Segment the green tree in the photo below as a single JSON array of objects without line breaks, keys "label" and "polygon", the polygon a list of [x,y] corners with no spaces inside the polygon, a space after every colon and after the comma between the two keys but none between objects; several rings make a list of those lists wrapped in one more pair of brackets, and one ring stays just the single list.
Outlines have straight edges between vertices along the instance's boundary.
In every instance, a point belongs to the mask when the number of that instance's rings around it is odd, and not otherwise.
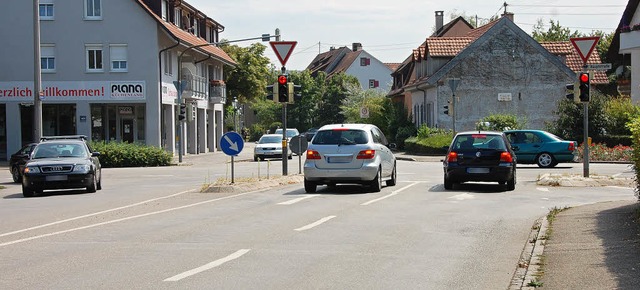
[{"label": "green tree", "polygon": [[343,73],[339,73],[327,78],[325,73],[319,73],[316,78],[325,79],[324,84],[319,91],[321,97],[318,104],[318,111],[317,118],[319,126],[327,124],[338,123],[343,123],[345,119],[340,108],[343,99],[347,98],[349,85],[360,85],[356,77],[347,75]]},{"label": "green tree", "polygon": [[[558,102],[557,110],[553,112],[558,118],[553,122],[547,124],[547,130],[564,139],[578,141],[580,144],[584,139],[584,128],[583,124],[584,114],[583,103],[576,103],[565,98]],[[595,138],[601,137],[606,133],[604,129],[608,123],[608,118],[605,111],[606,104],[609,97],[597,91],[592,91],[590,101],[588,104],[588,136]]]},{"label": "green tree", "polygon": [[[389,131],[387,130],[389,122],[387,113],[388,103],[390,102],[385,93],[378,90],[368,89],[370,90],[364,90],[358,85],[353,85],[347,88],[349,92],[347,98],[344,99],[340,107],[342,112],[345,117],[345,122],[352,123],[366,123],[373,124],[380,128],[387,136]],[[360,118],[360,112],[363,107],[367,107],[369,114],[368,118]]]},{"label": "green tree", "polygon": [[580,37],[583,35],[577,31],[571,32],[570,28],[562,27],[559,22],[560,21],[549,20],[550,27],[545,31],[545,26],[542,19],[538,19],[536,23],[533,28],[532,36],[535,40],[539,42],[548,41],[568,41],[574,37]]},{"label": "green tree", "polygon": [[493,114],[488,116],[481,119],[476,125],[476,130],[485,130],[502,131],[512,129],[519,129],[523,128],[526,123],[526,120],[518,120],[518,116],[511,114]]},{"label": "green tree", "polygon": [[224,78],[227,89],[227,104],[230,104],[234,97],[241,103],[246,103],[249,101],[264,95],[268,77],[270,74],[270,60],[264,54],[266,47],[259,43],[255,43],[247,47],[242,47],[235,45],[224,44],[220,46],[230,57],[236,61],[237,66],[233,67],[227,66],[224,67]]},{"label": "green tree", "polygon": [[300,86],[301,99],[294,102],[294,104],[289,104],[287,108],[287,126],[296,128],[302,132],[314,127],[318,127],[318,120],[317,116],[318,104],[321,98],[320,92],[324,82],[323,78],[320,82],[317,78],[313,78],[308,70],[302,71],[292,71],[289,75],[289,80]]}]

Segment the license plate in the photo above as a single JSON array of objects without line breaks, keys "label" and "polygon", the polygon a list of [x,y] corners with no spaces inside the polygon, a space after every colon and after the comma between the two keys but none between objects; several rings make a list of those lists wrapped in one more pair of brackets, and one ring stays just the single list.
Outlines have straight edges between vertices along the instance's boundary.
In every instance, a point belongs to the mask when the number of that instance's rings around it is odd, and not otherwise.
[{"label": "license plate", "polygon": [[346,163],[351,162],[352,158],[348,156],[334,156],[332,157],[326,157],[327,163]]},{"label": "license plate", "polygon": [[489,168],[467,168],[467,173],[472,173],[470,174],[479,173],[488,173],[490,172]]},{"label": "license plate", "polygon": [[69,178],[65,175],[53,175],[51,176],[46,176],[45,180],[48,181],[65,181]]}]

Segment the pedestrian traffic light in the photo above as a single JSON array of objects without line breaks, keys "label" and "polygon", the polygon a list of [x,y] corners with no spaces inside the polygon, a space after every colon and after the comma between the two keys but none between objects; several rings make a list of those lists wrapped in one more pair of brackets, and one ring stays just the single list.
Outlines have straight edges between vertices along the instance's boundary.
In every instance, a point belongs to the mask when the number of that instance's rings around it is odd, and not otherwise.
[{"label": "pedestrian traffic light", "polygon": [[268,85],[264,88],[266,88],[267,94],[266,98],[269,100],[273,100],[274,98],[274,94],[278,95],[277,94],[276,90],[277,88],[277,86],[272,85]]},{"label": "pedestrian traffic light", "polygon": [[187,111],[186,104],[180,104],[179,107],[179,111],[178,120],[182,121],[186,119],[186,113]]},{"label": "pedestrian traffic light", "polygon": [[577,95],[575,92],[575,84],[566,84],[566,98],[571,101],[577,102]]},{"label": "pedestrian traffic light", "polygon": [[287,75],[279,75],[277,81],[277,85],[278,93],[277,91],[278,98],[278,102],[283,103],[287,103],[289,99],[288,95],[289,91],[288,84],[288,79]]},{"label": "pedestrian traffic light", "polygon": [[590,74],[587,72],[581,72],[579,75],[579,98],[581,102],[589,102],[590,98]]}]

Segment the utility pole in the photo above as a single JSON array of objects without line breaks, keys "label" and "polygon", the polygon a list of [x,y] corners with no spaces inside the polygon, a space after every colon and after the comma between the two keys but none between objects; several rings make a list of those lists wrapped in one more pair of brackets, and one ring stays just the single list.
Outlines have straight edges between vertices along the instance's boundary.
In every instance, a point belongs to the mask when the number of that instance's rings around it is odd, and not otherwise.
[{"label": "utility pole", "polygon": [[33,138],[33,142],[38,142],[42,136],[42,107],[40,91],[41,93],[41,73],[40,60],[41,56],[40,45],[40,32],[39,9],[39,0],[33,0],[33,15],[34,37],[34,92],[33,90],[34,97]]}]

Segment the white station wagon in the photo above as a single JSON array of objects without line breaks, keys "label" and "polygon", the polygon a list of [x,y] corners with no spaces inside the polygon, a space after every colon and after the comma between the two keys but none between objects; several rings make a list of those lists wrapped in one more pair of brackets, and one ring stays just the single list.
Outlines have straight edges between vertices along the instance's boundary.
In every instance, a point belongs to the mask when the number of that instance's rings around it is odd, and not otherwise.
[{"label": "white station wagon", "polygon": [[380,129],[374,125],[368,124],[334,124],[321,127],[317,132],[308,147],[304,167],[304,186],[307,193],[316,192],[316,186],[324,184],[332,188],[340,183],[366,185],[374,192],[380,192],[382,185],[385,180],[387,186],[395,186],[397,176],[396,159],[391,149],[395,148],[395,143],[390,144]]}]

